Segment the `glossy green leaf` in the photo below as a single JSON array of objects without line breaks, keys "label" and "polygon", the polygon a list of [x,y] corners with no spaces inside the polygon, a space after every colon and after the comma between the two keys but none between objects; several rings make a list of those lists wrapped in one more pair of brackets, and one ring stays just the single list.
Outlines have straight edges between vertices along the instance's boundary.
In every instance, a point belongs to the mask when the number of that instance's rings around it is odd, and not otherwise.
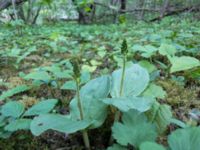
[{"label": "glossy green leaf", "polygon": [[[122,96],[126,97],[137,96],[141,94],[146,88],[148,86],[149,80],[149,75],[147,71],[147,70],[136,64],[135,64],[130,67],[131,68],[126,68],[125,73],[124,83],[122,92]],[[120,69],[118,70],[113,72],[112,77],[112,81],[111,96],[114,97],[121,97],[120,94],[121,77],[122,73],[122,69]]]},{"label": "glossy green leaf", "polygon": [[32,116],[36,115],[45,114],[49,112],[54,108],[58,101],[59,100],[53,99],[47,99],[49,100],[44,100],[36,104],[30,108],[25,112],[23,116]]},{"label": "glossy green leaf", "polygon": [[150,109],[154,101],[155,100],[151,98],[139,97],[130,97],[126,98],[120,97],[122,98],[108,98],[103,100],[103,102],[107,104],[112,105],[118,108],[120,111],[125,112],[129,111],[130,109],[134,109],[140,112],[144,112]]},{"label": "glossy green leaf", "polygon": [[170,72],[172,73],[180,71],[189,70],[187,69],[192,69],[192,68],[200,66],[200,61],[197,59],[193,57],[186,56],[182,56],[180,57],[172,57],[171,56],[170,61],[172,65],[171,69],[170,67]]}]

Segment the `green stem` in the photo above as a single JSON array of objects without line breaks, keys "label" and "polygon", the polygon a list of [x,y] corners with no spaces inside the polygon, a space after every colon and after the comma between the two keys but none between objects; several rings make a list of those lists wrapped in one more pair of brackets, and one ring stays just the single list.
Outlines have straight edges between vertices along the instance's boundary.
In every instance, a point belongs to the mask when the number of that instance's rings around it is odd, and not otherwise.
[{"label": "green stem", "polygon": [[[124,54],[123,59],[123,65],[121,78],[120,87],[120,94],[119,92],[120,96],[121,97],[123,93],[124,80],[125,76],[126,60],[126,57]],[[115,115],[115,121],[119,121],[120,120],[120,116],[121,114],[119,110],[118,109]]]},{"label": "green stem", "polygon": [[[123,65],[121,78],[120,85],[120,94],[119,92],[120,96],[121,97],[123,93],[124,80],[125,76],[126,61],[126,55],[124,55],[123,58]],[[118,122],[120,119],[121,113],[118,109],[115,114],[114,122]],[[113,142],[113,138],[111,135],[109,142],[110,146]]]},{"label": "green stem", "polygon": [[[80,114],[80,119],[83,120],[84,118],[82,106],[80,98],[80,90],[79,83],[79,79],[75,79],[76,84],[77,96],[78,106]],[[85,146],[87,150],[91,150],[89,138],[88,134],[86,129],[82,131],[83,138]]]},{"label": "green stem", "polygon": [[76,88],[77,98],[78,106],[80,114],[80,119],[83,120],[84,119],[82,106],[80,98],[80,92],[79,81],[78,80],[80,79],[75,79],[76,84]]},{"label": "green stem", "polygon": [[125,74],[126,60],[126,56],[123,56],[123,66],[122,70],[123,68],[122,73],[120,87],[120,96],[122,96],[123,92],[124,80]]}]

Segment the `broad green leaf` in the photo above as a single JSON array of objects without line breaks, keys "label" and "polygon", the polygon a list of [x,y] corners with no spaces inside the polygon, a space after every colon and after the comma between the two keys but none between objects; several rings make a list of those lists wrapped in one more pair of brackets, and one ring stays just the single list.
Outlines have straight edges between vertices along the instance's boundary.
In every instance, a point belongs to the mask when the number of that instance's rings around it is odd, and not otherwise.
[{"label": "broad green leaf", "polygon": [[120,144],[124,146],[126,146],[129,144],[130,144],[138,148],[140,145],[142,143],[146,141],[151,141],[153,142],[156,138],[157,135],[155,126],[147,121],[147,120],[146,116],[142,113],[141,113],[137,111],[131,110],[123,114],[122,119],[122,121],[124,123],[115,122],[112,128],[113,136],[117,141]]},{"label": "broad green leaf", "polygon": [[30,129],[30,125],[32,120],[30,119],[19,119],[15,120],[11,122],[6,126],[5,127],[4,129],[8,131],[13,132],[19,130],[29,130]]},{"label": "broad green leaf", "polygon": [[1,112],[3,116],[9,117],[13,117],[16,118],[21,116],[24,111],[25,108],[23,104],[19,102],[13,101],[11,101],[2,106]]},{"label": "broad green leaf", "polygon": [[[100,99],[106,98],[108,95],[110,91],[110,77],[108,76],[104,76],[97,78],[90,81],[84,86],[81,88],[80,93],[80,97],[83,110],[84,118],[84,120],[87,120],[93,122],[92,127],[93,128],[100,126],[104,121],[106,119],[107,113],[107,105],[103,103]],[[77,106],[77,101],[76,97],[71,101],[70,106],[71,118],[73,119],[80,120],[80,114],[79,110]]]},{"label": "broad green leaf", "polygon": [[68,133],[68,134],[77,132],[78,131],[82,130],[86,128],[91,124],[85,121],[75,121],[68,118],[70,117],[67,116],[55,114],[44,114],[37,117],[35,117],[31,123],[31,127],[30,128],[33,135],[38,136],[44,132],[50,129],[55,130],[61,132]]},{"label": "broad green leaf", "polygon": [[161,99],[165,98],[166,94],[166,93],[163,89],[162,87],[158,86],[153,83],[151,83],[148,87],[143,93],[142,95],[148,97],[157,98],[161,98]]},{"label": "broad green leaf", "polygon": [[143,60],[138,63],[138,64],[143,67],[147,69],[149,73],[153,73],[152,72],[157,70],[158,69],[154,66],[156,65],[151,64],[149,61]]},{"label": "broad green leaf", "polygon": [[65,82],[62,86],[61,89],[66,90],[76,90],[76,85],[75,81],[69,81]]},{"label": "broad green leaf", "polygon": [[168,141],[170,149],[171,150],[199,150],[200,146],[200,127],[193,127],[191,128],[179,129],[175,131],[170,135],[168,137]]},{"label": "broad green leaf", "polygon": [[35,71],[37,72],[32,72],[26,75],[24,78],[27,79],[37,80],[48,81],[52,78],[51,77],[47,72],[43,71]]},{"label": "broad green leaf", "polygon": [[170,61],[172,65],[171,69],[170,67],[170,72],[172,73],[180,71],[189,70],[187,69],[192,69],[192,68],[200,66],[200,61],[197,59],[193,57],[186,56],[183,56],[179,57],[170,57]]},{"label": "broad green leaf", "polygon": [[107,104],[112,105],[118,108],[120,111],[125,112],[129,111],[130,109],[134,109],[140,112],[144,112],[150,109],[154,101],[155,100],[151,98],[139,97],[130,97],[126,98],[122,97],[120,98],[108,98],[103,100],[103,102]]},{"label": "broad green leaf", "polygon": [[145,142],[140,145],[140,150],[166,150],[163,146],[153,142]]},{"label": "broad green leaf", "polygon": [[127,150],[127,149],[117,144],[114,144],[114,145],[107,148],[107,150]]},{"label": "broad green leaf", "polygon": [[14,88],[4,92],[2,94],[0,97],[0,101],[5,100],[5,99],[10,97],[16,94],[26,91],[30,89],[31,88],[25,85],[21,85],[19,86],[18,86]]},{"label": "broad green leaf", "polygon": [[53,99],[47,99],[49,100],[44,100],[36,104],[30,108],[25,112],[23,116],[32,116],[36,115],[45,114],[49,112],[54,108],[58,101],[59,100]]},{"label": "broad green leaf", "polygon": [[120,89],[121,81],[122,69],[117,70],[112,73],[112,82],[111,95],[112,97],[116,97],[127,96],[125,97],[137,96],[141,94],[146,88],[148,86],[149,80],[149,75],[146,69],[143,68],[136,64],[135,64],[130,67],[131,68],[126,68],[125,73],[124,83],[122,93],[122,95],[120,95]]},{"label": "broad green leaf", "polygon": [[157,127],[158,132],[161,133],[165,131],[168,124],[169,125],[171,123],[172,115],[171,109],[170,106],[169,106],[165,104],[160,104],[157,102],[156,101],[149,112],[147,112],[147,116],[148,116],[150,121],[153,122],[155,122]]},{"label": "broad green leaf", "polygon": [[174,56],[174,54],[175,54],[177,50],[175,49],[177,48],[172,45],[166,44],[161,44],[160,49],[159,47],[159,52],[161,55],[168,56]]}]

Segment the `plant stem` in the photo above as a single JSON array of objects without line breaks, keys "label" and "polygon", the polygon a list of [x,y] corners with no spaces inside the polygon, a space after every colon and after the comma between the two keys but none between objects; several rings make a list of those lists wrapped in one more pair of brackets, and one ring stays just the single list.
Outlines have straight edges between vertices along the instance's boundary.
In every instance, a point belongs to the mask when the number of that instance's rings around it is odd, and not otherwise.
[{"label": "plant stem", "polygon": [[[125,76],[126,60],[126,57],[124,54],[123,59],[123,65],[121,78],[120,87],[120,94],[119,92],[120,96],[121,97],[123,93],[124,80]],[[115,121],[119,121],[120,120],[120,116],[121,114],[119,110],[118,109],[115,115]]]},{"label": "plant stem", "polygon": [[80,98],[80,90],[79,83],[79,79],[75,79],[76,84],[76,88],[77,98],[78,106],[80,114],[80,119],[83,120],[84,119],[82,106]]},{"label": "plant stem", "polygon": [[[80,114],[80,119],[83,120],[84,118],[82,106],[80,98],[80,90],[79,83],[79,79],[75,79],[76,85],[77,98],[78,106]],[[87,131],[86,129],[82,131],[83,138],[85,146],[87,150],[91,150],[90,143]]]},{"label": "plant stem", "polygon": [[123,66],[122,70],[123,68],[121,77],[120,90],[120,96],[122,96],[124,83],[125,72],[126,62],[126,57],[124,54],[123,59]]},{"label": "plant stem", "polygon": [[[123,58],[123,65],[121,78],[120,85],[120,94],[119,92],[120,96],[121,97],[123,93],[123,88],[125,75],[126,61],[126,55],[124,55]],[[120,119],[121,113],[118,109],[115,114],[114,122],[118,122]],[[113,142],[113,138],[111,135],[109,142],[110,146]]]}]

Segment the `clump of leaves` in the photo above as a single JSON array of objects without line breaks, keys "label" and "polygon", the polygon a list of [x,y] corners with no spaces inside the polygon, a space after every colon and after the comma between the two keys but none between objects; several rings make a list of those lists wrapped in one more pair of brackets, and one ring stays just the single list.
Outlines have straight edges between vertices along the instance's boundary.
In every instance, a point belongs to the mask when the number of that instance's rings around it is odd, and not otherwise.
[{"label": "clump of leaves", "polygon": [[54,108],[57,103],[57,100],[55,99],[49,99],[40,102],[34,105],[30,108],[27,110],[25,110],[25,106],[23,103],[16,101],[10,101],[0,107],[0,114],[1,112],[0,119],[0,137],[1,137],[5,138],[10,136],[13,132],[20,130],[30,130],[30,127],[32,119],[29,117],[34,116],[36,116],[40,114],[45,114],[49,112]]}]

